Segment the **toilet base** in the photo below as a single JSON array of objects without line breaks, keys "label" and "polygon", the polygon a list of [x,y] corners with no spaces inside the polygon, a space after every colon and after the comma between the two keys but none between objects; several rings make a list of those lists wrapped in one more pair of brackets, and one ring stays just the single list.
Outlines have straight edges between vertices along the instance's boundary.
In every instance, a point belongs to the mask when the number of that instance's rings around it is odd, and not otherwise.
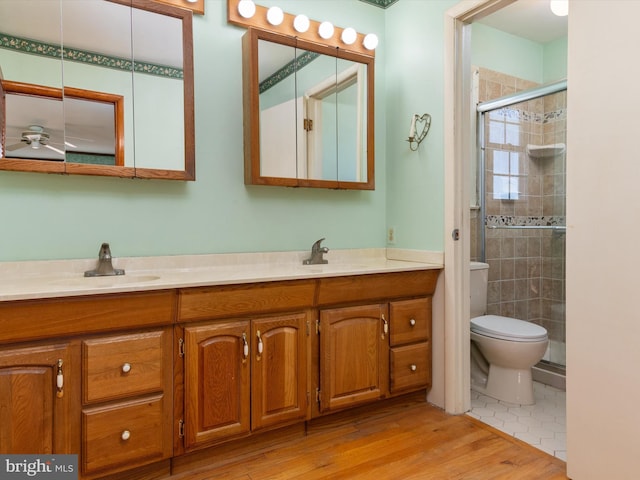
[{"label": "toilet base", "polygon": [[491,365],[489,371],[488,379],[483,393],[493,398],[514,404],[525,405],[531,405],[535,404],[531,368],[525,369],[511,369],[502,367],[495,365]]}]

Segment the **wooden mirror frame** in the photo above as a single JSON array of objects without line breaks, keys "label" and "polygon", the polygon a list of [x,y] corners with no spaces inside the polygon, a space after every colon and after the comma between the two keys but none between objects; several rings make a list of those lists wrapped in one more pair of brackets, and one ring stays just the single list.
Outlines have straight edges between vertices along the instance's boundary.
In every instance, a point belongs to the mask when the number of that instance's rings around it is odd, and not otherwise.
[{"label": "wooden mirror frame", "polygon": [[[375,171],[374,112],[374,57],[319,44],[294,37],[256,28],[249,28],[243,38],[243,96],[245,185],[261,185],[361,190],[374,190],[375,186],[374,169]],[[258,54],[258,40],[265,40],[271,42],[295,47],[329,56],[365,64],[367,68],[367,90],[366,95],[367,109],[366,114],[367,140],[366,168],[367,178],[364,182],[299,178],[267,177],[261,175],[260,155],[260,116]]]},{"label": "wooden mirror frame", "polygon": [[[79,167],[82,174],[116,176],[134,176],[134,168],[124,167],[124,98],[120,95],[106,93],[68,87],[63,89],[6,80],[0,80],[0,94],[4,100],[4,95],[11,94],[47,99],[56,99],[61,101],[65,98],[85,100],[89,102],[96,102],[112,104],[114,109],[114,129],[115,133],[114,144],[114,151],[115,165],[79,164],[73,162],[14,158],[3,158],[0,168],[5,170],[53,173],[73,173],[74,169]],[[6,122],[4,114],[0,127],[2,134],[2,144],[6,146]],[[116,171],[111,170],[117,167]]]}]

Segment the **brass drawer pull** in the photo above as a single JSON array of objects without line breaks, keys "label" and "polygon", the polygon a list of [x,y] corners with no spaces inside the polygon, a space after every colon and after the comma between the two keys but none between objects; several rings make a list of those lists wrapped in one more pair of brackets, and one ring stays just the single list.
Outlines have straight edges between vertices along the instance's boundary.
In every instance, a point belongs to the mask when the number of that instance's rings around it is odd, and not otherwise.
[{"label": "brass drawer pull", "polygon": [[63,359],[58,359],[57,362],[56,386],[56,394],[57,398],[62,398],[64,395],[64,382],[63,363]]},{"label": "brass drawer pull", "polygon": [[263,348],[263,342],[260,330],[258,330],[257,333],[257,352],[256,361],[260,361],[262,353],[263,353],[264,346]]},{"label": "brass drawer pull", "polygon": [[131,370],[131,364],[129,363],[124,363],[121,368],[122,372],[126,374],[130,372]]},{"label": "brass drawer pull", "polygon": [[124,430],[121,435],[121,439],[124,441],[128,441],[131,435],[131,434],[129,430]]},{"label": "brass drawer pull", "polygon": [[383,340],[388,333],[389,331],[389,324],[384,315],[384,313],[381,317],[381,319],[383,323],[383,328],[381,336],[381,337]]},{"label": "brass drawer pull", "polygon": [[249,347],[248,342],[246,337],[246,333],[243,332],[242,334],[243,350],[243,363],[248,358],[249,352]]}]

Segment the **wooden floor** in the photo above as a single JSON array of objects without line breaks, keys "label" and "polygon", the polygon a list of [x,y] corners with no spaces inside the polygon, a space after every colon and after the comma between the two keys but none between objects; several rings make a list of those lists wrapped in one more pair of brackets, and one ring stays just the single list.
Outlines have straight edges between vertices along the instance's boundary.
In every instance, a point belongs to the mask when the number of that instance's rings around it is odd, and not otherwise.
[{"label": "wooden floor", "polygon": [[564,462],[464,415],[451,416],[421,400],[422,395],[412,396],[401,401],[372,408],[360,409],[355,413],[333,415],[310,424],[305,435],[287,442],[263,447],[258,451],[239,455],[235,459],[221,461],[214,467],[174,476],[172,480],[207,480],[350,479],[384,480],[431,479],[443,480],[524,479],[566,479],[566,467]]}]

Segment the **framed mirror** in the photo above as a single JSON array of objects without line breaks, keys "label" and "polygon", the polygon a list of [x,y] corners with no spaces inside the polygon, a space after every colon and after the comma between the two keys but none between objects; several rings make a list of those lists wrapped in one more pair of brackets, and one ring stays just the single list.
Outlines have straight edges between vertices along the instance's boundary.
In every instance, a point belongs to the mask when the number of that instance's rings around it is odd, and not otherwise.
[{"label": "framed mirror", "polygon": [[185,180],[195,180],[192,18],[191,11],[148,0],[31,0],[3,0],[0,4],[0,68],[2,83],[0,94],[0,122],[1,132],[0,169],[39,172]]},{"label": "framed mirror", "polygon": [[2,80],[0,88],[3,92],[4,116],[13,121],[6,125],[4,148],[4,157],[8,160],[19,159],[39,160],[45,163],[35,163],[44,167],[53,162],[70,162],[106,165],[124,166],[123,130],[124,100],[122,96],[67,87],[62,89]]},{"label": "framed mirror", "polygon": [[245,184],[374,190],[374,138],[373,115],[374,81],[374,58],[369,56],[307,41],[293,37],[250,27],[243,38],[243,50],[245,177]]}]

